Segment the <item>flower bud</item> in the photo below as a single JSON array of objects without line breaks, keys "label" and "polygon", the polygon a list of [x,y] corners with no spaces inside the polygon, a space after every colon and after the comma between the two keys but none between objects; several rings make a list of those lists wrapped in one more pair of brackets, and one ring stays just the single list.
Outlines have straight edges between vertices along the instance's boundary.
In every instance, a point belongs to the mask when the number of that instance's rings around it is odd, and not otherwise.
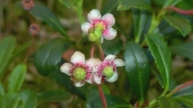
[{"label": "flower bud", "polygon": [[23,0],[22,3],[22,7],[26,10],[31,10],[34,6],[34,1],[32,0]]},{"label": "flower bud", "polygon": [[80,81],[84,79],[85,79],[86,75],[86,71],[82,68],[79,67],[77,68],[73,71],[73,75],[75,79],[75,80]]},{"label": "flower bud", "polygon": [[102,23],[101,21],[99,24],[98,22],[95,26],[95,29],[97,29],[102,31],[106,28],[105,27]]},{"label": "flower bud", "polygon": [[39,35],[38,34],[40,30],[39,25],[35,24],[31,24],[29,28],[29,33],[33,36]]},{"label": "flower bud", "polygon": [[112,66],[108,66],[104,68],[103,71],[103,75],[107,77],[108,78],[112,77],[114,73],[113,71],[113,67]]},{"label": "flower bud", "polygon": [[90,41],[94,42],[100,40],[101,36],[102,36],[102,32],[100,30],[95,30],[93,33],[89,33],[89,37]]}]

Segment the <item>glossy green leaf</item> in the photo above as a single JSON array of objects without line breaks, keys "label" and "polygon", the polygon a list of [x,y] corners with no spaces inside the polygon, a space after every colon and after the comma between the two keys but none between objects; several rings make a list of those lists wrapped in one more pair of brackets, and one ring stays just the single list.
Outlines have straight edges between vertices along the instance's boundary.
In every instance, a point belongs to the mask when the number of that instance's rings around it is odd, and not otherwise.
[{"label": "glossy green leaf", "polygon": [[74,3],[77,3],[75,2],[79,0],[60,0],[58,1],[64,5],[69,8],[69,7],[73,6]]},{"label": "glossy green leaf", "polygon": [[163,96],[159,98],[159,103],[161,108],[182,108],[180,105],[180,104],[173,100],[169,98]]},{"label": "glossy green leaf", "polygon": [[118,0],[109,0],[106,2],[105,3],[103,7],[101,12],[103,15],[107,13],[109,13],[117,7],[119,3],[118,4]]},{"label": "glossy green leaf", "polygon": [[193,108],[193,98],[188,97],[184,96],[185,97],[179,97],[175,99],[179,102],[182,102],[184,104],[189,108]]},{"label": "glossy green leaf", "polygon": [[15,92],[15,93],[19,92],[19,91],[24,80],[27,69],[26,71],[26,65],[24,64],[19,64],[13,71],[10,75],[9,79],[8,88],[8,92],[10,93]]},{"label": "glossy green leaf", "polygon": [[172,26],[176,29],[180,31],[183,36],[185,36],[189,33],[191,29],[191,25],[190,25],[189,21],[183,18],[178,17],[174,16],[171,16],[167,15],[169,16],[164,16],[165,20]]},{"label": "glossy green leaf", "polygon": [[23,90],[20,94],[20,98],[22,105],[21,104],[22,108],[36,108],[37,106],[38,96],[36,92],[32,90]]},{"label": "glossy green leaf", "polygon": [[60,32],[63,36],[67,37],[67,34],[59,20],[48,8],[40,4],[36,3],[34,7],[30,12],[33,16],[40,18],[40,19],[48,24],[56,30]]},{"label": "glossy green leaf", "polygon": [[188,96],[193,98],[193,85],[189,85],[191,86],[188,86],[180,90],[173,95],[173,96],[178,97],[184,96]]},{"label": "glossy green leaf", "polygon": [[119,0],[119,3],[118,10],[127,10],[131,8],[133,8],[144,9],[142,10],[146,9],[150,10],[151,8],[149,4],[143,0]]},{"label": "glossy green leaf", "polygon": [[17,106],[19,102],[19,98],[17,94],[7,94],[1,97],[0,98],[0,108],[17,108]]},{"label": "glossy green leaf", "polygon": [[64,101],[70,98],[71,96],[69,93],[63,90],[46,90],[48,91],[44,91],[40,93],[39,92],[38,98],[38,102],[55,102]]},{"label": "glossy green leaf", "polygon": [[[103,108],[102,102],[98,92],[99,91],[91,89],[88,95],[87,94],[86,108]],[[108,108],[132,108],[128,105],[130,104],[126,102],[120,98],[119,98],[115,96],[109,95],[105,95],[105,96],[107,103]]]},{"label": "glossy green leaf", "polygon": [[8,62],[11,56],[15,46],[16,42],[15,38],[11,37],[8,37],[4,38],[4,39],[0,41],[0,80],[2,78],[5,72],[4,70],[8,64]]},{"label": "glossy green leaf", "polygon": [[172,53],[175,54],[185,57],[190,58],[188,59],[193,60],[193,48],[192,50],[193,46],[193,42],[187,42],[189,43],[184,43],[176,45],[170,47]]},{"label": "glossy green leaf", "polygon": [[149,25],[151,21],[151,17],[150,13],[146,12],[148,11],[142,10],[133,9],[132,11],[133,11],[134,28],[135,42],[137,42],[137,43],[141,41],[139,40],[143,40],[141,39],[143,35],[144,37],[144,33],[147,32],[148,28],[149,30]]},{"label": "glossy green leaf", "polygon": [[41,75],[47,75],[52,72],[59,67],[60,66],[58,66],[61,61],[62,54],[69,48],[71,44],[70,43],[70,42],[60,38],[56,38],[51,40],[50,40],[41,46],[35,54],[34,63],[38,71]]},{"label": "glossy green leaf", "polygon": [[56,70],[54,71],[48,75],[49,77],[53,79],[59,84],[65,87],[67,91],[68,90],[70,93],[77,94],[81,99],[85,100],[85,95],[83,91],[80,89],[86,87],[84,86],[79,88],[75,87],[69,76],[61,72],[59,71],[61,70]]},{"label": "glossy green leaf", "polygon": [[149,86],[150,69],[148,60],[146,55],[142,48],[137,44],[133,42],[128,42],[126,45],[126,47],[124,55],[125,60],[125,65],[129,81],[131,87],[133,91],[137,96],[138,97],[140,102],[143,102],[146,98],[147,93]]},{"label": "glossy green leaf", "polygon": [[102,47],[104,51],[105,54],[107,55],[111,54],[115,55],[119,53],[123,46],[122,41],[119,39],[115,39],[110,41],[105,41],[102,43]]},{"label": "glossy green leaf", "polygon": [[166,93],[170,86],[171,66],[172,62],[171,58],[171,54],[169,49],[163,38],[163,37],[158,34],[148,34],[146,37],[148,45],[153,56],[155,60],[156,65],[160,73],[161,77],[163,81],[163,85],[165,89],[165,91]]}]

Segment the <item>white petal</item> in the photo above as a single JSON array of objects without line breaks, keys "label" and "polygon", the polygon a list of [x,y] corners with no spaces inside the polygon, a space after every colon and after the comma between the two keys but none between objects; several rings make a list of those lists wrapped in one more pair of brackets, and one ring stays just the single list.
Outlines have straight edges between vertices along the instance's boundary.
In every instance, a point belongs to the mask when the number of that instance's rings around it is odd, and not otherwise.
[{"label": "white petal", "polygon": [[101,84],[102,77],[101,77],[96,74],[95,73],[93,79],[96,84]]},{"label": "white petal", "polygon": [[80,63],[84,64],[85,62],[85,55],[79,51],[77,51],[72,55],[71,60],[71,61],[73,64]]},{"label": "white petal", "polygon": [[99,65],[101,65],[102,62],[100,62],[102,61],[98,62],[93,66],[92,71],[93,73],[98,71]]},{"label": "white petal", "polygon": [[84,85],[86,83],[81,81],[80,82],[76,82],[73,84],[77,87],[80,87]]},{"label": "white petal", "polygon": [[115,23],[115,19],[113,15],[109,13],[105,14],[102,18],[102,20],[108,27],[112,27]]},{"label": "white petal", "polygon": [[114,60],[116,56],[114,55],[109,55],[105,57],[104,61],[110,61]]},{"label": "white petal", "polygon": [[91,74],[89,79],[86,80],[86,82],[92,84],[93,82],[93,74]]},{"label": "white petal", "polygon": [[116,66],[121,67],[119,66],[124,66],[126,64],[120,59],[115,59],[114,62]]},{"label": "white petal", "polygon": [[94,9],[90,11],[87,16],[88,20],[93,23],[93,22],[97,21],[101,19],[101,15],[99,10],[95,9]]},{"label": "white petal", "polygon": [[105,78],[107,82],[115,82],[118,78],[118,73],[116,72],[114,72],[113,76],[109,78]]},{"label": "white petal", "polygon": [[101,43],[103,43],[104,39],[102,35],[101,39]]},{"label": "white petal", "polygon": [[115,38],[117,34],[117,33],[116,29],[110,28],[109,28],[103,31],[103,37],[107,40],[111,40]]},{"label": "white petal", "polygon": [[99,59],[93,58],[89,58],[88,61],[87,59],[85,64],[90,67],[88,68],[92,70],[93,66],[98,63],[101,62]]},{"label": "white petal", "polygon": [[84,22],[81,26],[82,31],[86,34],[88,34],[88,30],[93,26],[89,23],[87,21],[85,24]]},{"label": "white petal", "polygon": [[60,67],[60,71],[70,76],[71,75],[70,70],[72,66],[70,63],[65,63]]}]

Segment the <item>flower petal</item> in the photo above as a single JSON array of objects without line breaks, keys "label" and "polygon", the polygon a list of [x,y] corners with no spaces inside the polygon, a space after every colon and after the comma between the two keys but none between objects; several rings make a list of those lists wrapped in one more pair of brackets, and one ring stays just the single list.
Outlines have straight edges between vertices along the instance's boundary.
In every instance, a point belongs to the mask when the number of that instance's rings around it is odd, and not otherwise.
[{"label": "flower petal", "polygon": [[102,20],[105,25],[106,24],[107,27],[112,27],[115,23],[115,19],[113,15],[109,13],[108,13],[106,14],[102,17]]},{"label": "flower petal", "polygon": [[76,82],[73,84],[77,87],[81,87],[86,83],[83,81],[78,81],[80,82]]},{"label": "flower petal", "polygon": [[117,31],[115,29],[111,28],[107,28],[107,29],[103,31],[103,37],[107,40],[111,40],[115,38],[117,34]]},{"label": "flower petal", "polygon": [[87,22],[85,24],[84,22],[81,26],[82,31],[86,34],[88,34],[88,33],[89,30],[92,26],[93,25]]},{"label": "flower petal", "polygon": [[113,76],[109,78],[105,78],[107,82],[115,82],[118,78],[118,73],[116,72],[114,72]]},{"label": "flower petal", "polygon": [[101,84],[102,78],[103,77],[99,76],[95,73],[93,79],[96,84]]},{"label": "flower petal", "polygon": [[93,67],[93,66],[98,63],[101,62],[99,59],[93,58],[89,58],[88,61],[87,59],[85,64],[90,67],[89,68],[91,71]]},{"label": "flower petal", "polygon": [[85,55],[79,51],[77,51],[72,55],[71,60],[71,62],[74,64],[79,63],[84,64],[85,62]]},{"label": "flower petal", "polygon": [[90,11],[87,16],[88,20],[92,23],[93,23],[100,20],[101,19],[101,15],[99,10],[95,9],[94,9]]},{"label": "flower petal", "polygon": [[104,61],[110,61],[114,60],[116,56],[114,55],[109,55],[105,57]]},{"label": "flower petal", "polygon": [[70,70],[72,66],[70,63],[65,63],[60,67],[60,71],[70,76],[71,76]]},{"label": "flower petal", "polygon": [[88,75],[87,73],[87,75],[86,82],[92,84],[93,82],[93,74],[92,73]]},{"label": "flower petal", "polygon": [[101,39],[101,43],[103,43],[104,39],[102,35]]},{"label": "flower petal", "polygon": [[121,67],[119,66],[124,66],[126,64],[122,61],[124,60],[119,59],[115,59],[114,62],[116,66]]}]

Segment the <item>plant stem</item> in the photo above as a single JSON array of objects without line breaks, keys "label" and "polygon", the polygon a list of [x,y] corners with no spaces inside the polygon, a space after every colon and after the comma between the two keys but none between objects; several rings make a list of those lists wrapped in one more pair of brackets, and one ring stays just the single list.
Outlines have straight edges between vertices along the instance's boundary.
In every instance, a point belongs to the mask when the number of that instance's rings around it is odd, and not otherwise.
[{"label": "plant stem", "polygon": [[181,14],[188,15],[193,14],[193,10],[183,10],[173,6],[169,6],[164,9],[165,10],[172,10],[176,12]]},{"label": "plant stem", "polygon": [[95,45],[93,44],[91,49],[90,56],[92,59],[94,56]]},{"label": "plant stem", "polygon": [[100,54],[101,60],[104,60],[104,53],[102,48],[101,45],[98,45],[98,47]]},{"label": "plant stem", "polygon": [[107,103],[103,92],[101,84],[99,85],[98,86],[98,90],[102,101],[103,107],[103,108],[107,108]]},{"label": "plant stem", "polygon": [[174,89],[169,93],[165,96],[168,97],[169,97],[180,90],[188,86],[193,85],[193,79],[192,81],[185,83],[179,86]]},{"label": "plant stem", "polygon": [[148,108],[155,108],[156,107],[158,103],[157,104],[157,99],[153,99],[155,100],[152,100],[149,104]]},{"label": "plant stem", "polygon": [[79,0],[76,4],[76,6],[74,7],[77,13],[79,20],[81,24],[84,22],[83,11],[82,7],[83,3],[83,0]]}]

